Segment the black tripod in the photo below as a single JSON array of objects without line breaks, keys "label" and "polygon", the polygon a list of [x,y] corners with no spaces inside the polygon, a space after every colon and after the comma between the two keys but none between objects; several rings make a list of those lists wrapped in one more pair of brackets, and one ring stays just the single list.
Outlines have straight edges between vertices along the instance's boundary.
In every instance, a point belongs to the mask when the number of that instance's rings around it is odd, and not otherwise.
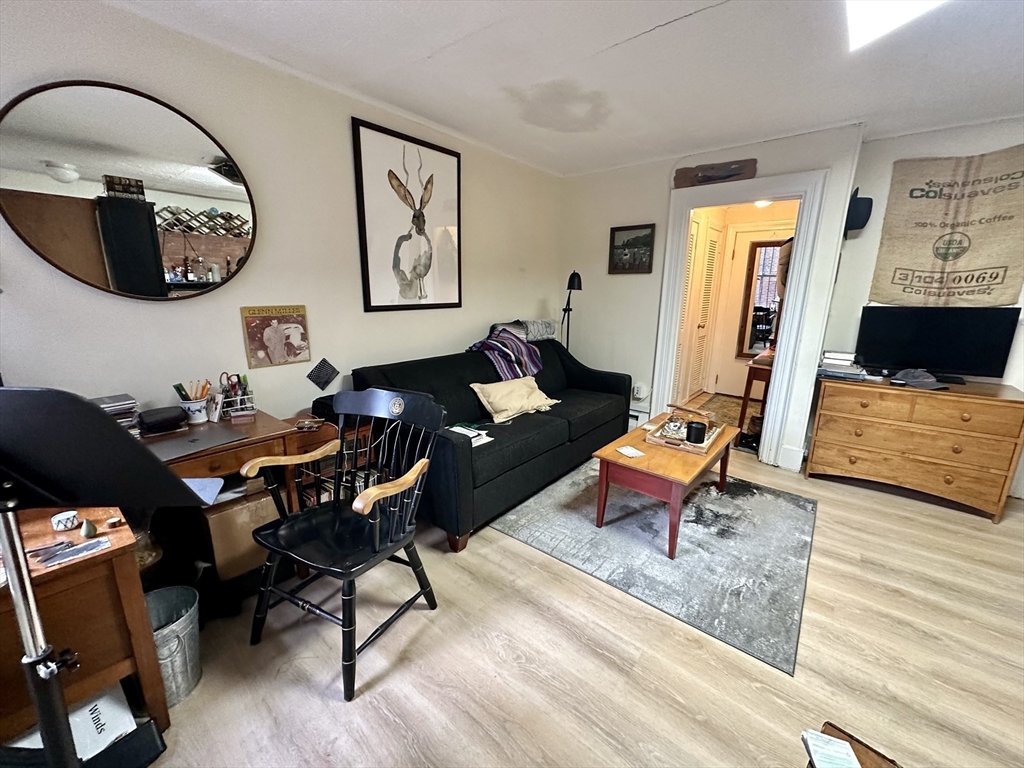
[{"label": "black tripod", "polygon": [[[43,750],[0,747],[0,766],[48,766],[52,768],[77,768],[83,765],[76,752],[60,677],[61,673],[77,668],[77,655],[69,649],[56,653],[46,640],[29,573],[29,569],[16,514],[20,509],[47,507],[92,507],[103,506],[139,508],[201,506],[202,500],[149,451],[95,405],[75,395],[57,390],[0,388],[0,542],[24,655],[22,663],[30,696],[37,711]],[[164,750],[164,742],[151,720],[83,764],[88,768],[150,765]]]}]

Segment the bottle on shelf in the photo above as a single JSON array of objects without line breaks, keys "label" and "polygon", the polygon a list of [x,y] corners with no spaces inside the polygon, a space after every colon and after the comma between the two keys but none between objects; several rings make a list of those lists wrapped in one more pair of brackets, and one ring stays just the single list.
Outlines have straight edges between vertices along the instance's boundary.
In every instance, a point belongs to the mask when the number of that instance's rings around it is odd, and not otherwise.
[{"label": "bottle on shelf", "polygon": [[192,265],[188,257],[184,257],[185,279],[188,282],[193,282],[197,279],[193,270]]}]

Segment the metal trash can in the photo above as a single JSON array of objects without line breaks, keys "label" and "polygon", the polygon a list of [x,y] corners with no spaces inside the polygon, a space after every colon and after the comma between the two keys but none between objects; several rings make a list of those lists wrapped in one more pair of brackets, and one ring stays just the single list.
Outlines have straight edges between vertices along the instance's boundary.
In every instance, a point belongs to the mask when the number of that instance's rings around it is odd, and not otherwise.
[{"label": "metal trash can", "polygon": [[146,594],[147,607],[156,645],[157,656],[164,683],[167,703],[171,707],[183,700],[199,682],[202,672],[199,653],[198,592],[191,587],[175,586],[156,590]]}]

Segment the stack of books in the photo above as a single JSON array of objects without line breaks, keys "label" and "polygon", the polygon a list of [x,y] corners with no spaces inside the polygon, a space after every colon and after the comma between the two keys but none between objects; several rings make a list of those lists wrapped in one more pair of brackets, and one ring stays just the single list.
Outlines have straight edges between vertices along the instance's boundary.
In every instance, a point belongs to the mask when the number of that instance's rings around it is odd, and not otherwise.
[{"label": "stack of books", "polygon": [[866,380],[866,372],[854,362],[854,353],[831,351],[824,351],[822,356],[818,371],[818,376],[833,379],[860,381]]},{"label": "stack of books", "polygon": [[97,404],[103,411],[112,417],[131,434],[137,438],[141,437],[137,421],[139,411],[137,399],[127,394],[119,394],[90,399],[93,403]]}]

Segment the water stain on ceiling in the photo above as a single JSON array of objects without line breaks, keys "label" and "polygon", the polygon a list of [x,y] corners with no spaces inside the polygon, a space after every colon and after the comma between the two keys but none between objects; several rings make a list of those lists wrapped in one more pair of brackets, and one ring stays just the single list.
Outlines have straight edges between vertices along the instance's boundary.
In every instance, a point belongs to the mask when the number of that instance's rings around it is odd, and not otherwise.
[{"label": "water stain on ceiling", "polygon": [[606,123],[611,113],[606,92],[597,90],[587,91],[578,82],[571,80],[555,80],[533,86],[526,91],[516,88],[506,88],[506,93],[519,107],[522,120],[531,125],[549,130],[565,133],[595,132]]}]

